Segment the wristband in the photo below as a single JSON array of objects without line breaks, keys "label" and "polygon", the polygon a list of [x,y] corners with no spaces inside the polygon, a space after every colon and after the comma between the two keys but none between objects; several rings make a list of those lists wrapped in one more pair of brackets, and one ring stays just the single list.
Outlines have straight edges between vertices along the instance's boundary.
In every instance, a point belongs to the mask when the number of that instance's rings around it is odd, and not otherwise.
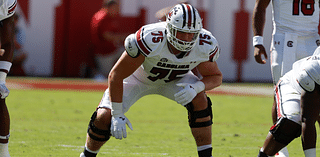
[{"label": "wristband", "polygon": [[0,71],[2,71],[8,73],[9,72],[12,65],[12,63],[7,61],[0,61]]},{"label": "wristband", "polygon": [[201,81],[199,81],[194,84],[193,85],[194,88],[197,93],[201,93],[200,92],[205,90],[205,84]]},{"label": "wristband", "polygon": [[253,46],[259,45],[263,45],[263,37],[261,36],[254,36],[253,39]]},{"label": "wristband", "polygon": [[112,102],[111,103],[112,108],[111,111],[111,115],[114,116],[121,114],[123,114],[122,107],[122,103]]}]

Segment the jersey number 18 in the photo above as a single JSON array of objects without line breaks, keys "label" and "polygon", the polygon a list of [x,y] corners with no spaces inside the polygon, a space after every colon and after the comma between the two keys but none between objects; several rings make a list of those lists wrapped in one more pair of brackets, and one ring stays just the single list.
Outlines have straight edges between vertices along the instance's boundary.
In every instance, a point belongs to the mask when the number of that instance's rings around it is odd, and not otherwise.
[{"label": "jersey number 18", "polygon": [[[309,16],[313,15],[314,11],[314,6],[315,0],[298,0],[293,0],[293,15],[299,15],[299,11],[301,7],[301,13],[302,11],[303,15],[308,16]],[[300,1],[301,1],[301,6],[300,5]]]}]

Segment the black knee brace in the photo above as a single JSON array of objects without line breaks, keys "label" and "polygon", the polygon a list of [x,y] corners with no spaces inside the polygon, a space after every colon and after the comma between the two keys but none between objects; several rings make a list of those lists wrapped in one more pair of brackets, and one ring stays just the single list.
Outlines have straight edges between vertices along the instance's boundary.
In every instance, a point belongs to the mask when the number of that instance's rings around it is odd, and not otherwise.
[{"label": "black knee brace", "polygon": [[[96,119],[97,115],[97,111],[95,111],[91,117],[91,119],[89,123],[87,132],[91,139],[92,138],[93,140],[100,141],[107,141],[110,139],[111,133],[110,135],[110,130],[104,130],[97,128],[94,124],[94,120]],[[90,130],[94,133],[100,135],[104,136],[106,137],[102,138],[96,136],[90,132]]]},{"label": "black knee brace", "polygon": [[283,117],[281,117],[277,122],[277,123],[270,128],[270,132],[273,136],[275,140],[276,141],[283,144],[287,145],[294,139],[300,136],[301,134],[301,125],[297,124],[296,122],[292,121],[287,118]]},{"label": "black knee brace", "polygon": [[[207,97],[207,99],[208,105],[206,109],[198,111],[194,111],[194,107],[191,101],[187,106],[186,104],[187,111],[188,109],[188,114],[189,124],[191,128],[197,128],[211,126],[213,124],[212,120],[213,116],[212,111],[212,103],[209,97]],[[202,118],[207,117],[210,116],[210,120],[209,121],[201,122],[196,122],[197,117],[198,118]]]}]

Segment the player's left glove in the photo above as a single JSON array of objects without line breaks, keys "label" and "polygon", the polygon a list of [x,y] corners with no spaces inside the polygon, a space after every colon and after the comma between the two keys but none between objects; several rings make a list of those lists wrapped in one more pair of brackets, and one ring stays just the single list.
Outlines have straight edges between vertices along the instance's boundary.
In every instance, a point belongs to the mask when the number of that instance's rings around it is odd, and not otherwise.
[{"label": "player's left glove", "polygon": [[112,116],[111,123],[111,129],[110,127],[111,135],[113,136],[117,139],[122,139],[122,137],[125,138],[127,137],[126,126],[127,125],[132,130],[133,130],[132,126],[130,122],[126,116],[124,116],[122,109],[122,103],[118,103],[112,102],[112,108],[111,112]]},{"label": "player's left glove", "polygon": [[182,83],[178,83],[177,86],[182,87],[184,88],[173,96],[175,97],[175,101],[180,104],[184,106],[191,102],[197,94],[204,90],[205,88],[205,86],[203,82],[201,81],[199,81],[194,84]]},{"label": "player's left glove", "polygon": [[4,72],[0,72],[0,96],[1,96],[0,98],[3,99],[4,99],[8,96],[10,92],[8,88],[6,86],[6,79],[7,73]]},{"label": "player's left glove", "polygon": [[8,96],[10,92],[8,88],[6,87],[5,82],[0,82],[0,93],[1,99],[4,99]]},{"label": "player's left glove", "polygon": [[[12,65],[12,63],[7,61],[0,61],[0,70],[1,68],[0,77],[0,97],[1,99],[5,99],[9,94],[10,92],[8,88],[6,86],[6,81],[7,73],[9,72]],[[4,49],[0,49],[0,56],[3,55],[4,51]],[[5,71],[7,72],[4,72]]]}]

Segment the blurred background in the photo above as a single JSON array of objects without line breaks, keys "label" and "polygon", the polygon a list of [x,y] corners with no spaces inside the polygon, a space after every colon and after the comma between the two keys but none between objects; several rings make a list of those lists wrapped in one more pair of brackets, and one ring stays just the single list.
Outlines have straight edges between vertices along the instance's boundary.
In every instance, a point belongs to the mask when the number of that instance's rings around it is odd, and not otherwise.
[{"label": "blurred background", "polygon": [[[92,44],[90,36],[90,22],[93,16],[101,7],[103,0],[96,0],[92,1],[82,0],[18,0],[17,12],[19,15],[18,27],[24,30],[25,38],[23,48],[27,56],[22,66],[26,76],[35,77],[56,77],[79,78],[92,78],[91,69],[93,65]],[[256,63],[253,56],[252,36],[251,18],[255,0],[189,0],[189,3],[196,7],[199,11],[203,19],[204,28],[212,32],[218,41],[221,48],[221,53],[217,62],[222,73],[224,82],[272,82],[270,67],[270,60],[264,65]],[[172,0],[119,0],[120,6],[121,26],[119,30],[128,34],[136,32],[143,25],[160,21],[156,15],[158,11],[166,7],[175,5],[178,1]],[[266,23],[264,31],[264,45],[268,50],[270,47],[272,26],[271,17],[271,6],[269,6],[267,12]]]}]

